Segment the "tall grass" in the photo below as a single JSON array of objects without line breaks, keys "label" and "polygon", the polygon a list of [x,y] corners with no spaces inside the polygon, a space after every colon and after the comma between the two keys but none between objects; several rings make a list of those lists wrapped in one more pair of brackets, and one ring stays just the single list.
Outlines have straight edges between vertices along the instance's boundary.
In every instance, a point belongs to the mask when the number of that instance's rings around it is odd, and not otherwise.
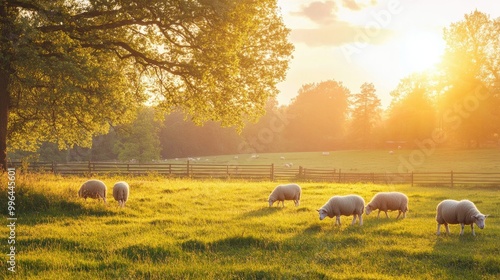
[{"label": "tall grass", "polygon": [[[18,212],[17,243],[17,271],[14,275],[3,266],[0,275],[1,279],[265,279],[496,279],[500,276],[500,238],[498,189],[412,187],[405,185],[389,185],[302,183],[303,193],[300,207],[294,207],[292,202],[285,203],[285,208],[267,207],[267,197],[277,183],[267,182],[167,179],[158,176],[119,178],[101,178],[108,187],[108,206],[94,200],[85,201],[77,197],[78,188],[85,178],[27,174],[16,176]],[[410,211],[405,220],[395,220],[396,213],[390,213],[391,219],[378,218],[373,214],[364,217],[364,226],[350,226],[351,217],[342,217],[342,226],[335,227],[333,218],[319,221],[316,209],[322,206],[332,195],[355,193],[365,198],[367,203],[376,192],[393,190],[405,192],[410,198]],[[459,225],[451,225],[451,236],[436,236],[435,209],[438,202],[446,198],[471,199],[483,213],[490,214],[484,230],[477,230],[477,236],[473,238],[468,227],[464,236],[459,236]],[[126,208],[120,209],[110,194],[113,183],[125,179],[131,185],[131,196]],[[0,179],[0,205],[2,214],[6,217],[6,177]],[[0,232],[1,236],[8,237],[8,228],[2,225]],[[7,252],[6,238],[2,243],[4,257]]]}]

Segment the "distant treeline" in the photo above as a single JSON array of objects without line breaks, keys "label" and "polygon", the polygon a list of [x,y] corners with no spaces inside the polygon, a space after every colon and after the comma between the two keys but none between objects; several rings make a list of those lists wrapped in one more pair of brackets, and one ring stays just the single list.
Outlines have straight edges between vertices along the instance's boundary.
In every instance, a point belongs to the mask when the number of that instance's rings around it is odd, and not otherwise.
[{"label": "distant treeline", "polygon": [[[492,111],[488,104],[479,104],[477,110],[460,111],[439,115],[438,107],[420,81],[429,77],[413,76],[402,81],[400,85],[392,94],[397,97],[389,109],[382,111],[373,84],[364,84],[359,93],[353,94],[339,82],[331,80],[317,84],[304,85],[297,96],[288,106],[279,106],[276,100],[270,100],[267,105],[266,112],[257,123],[248,123],[240,133],[233,127],[222,127],[219,123],[210,121],[199,127],[189,120],[189,116],[177,111],[165,116],[159,121],[153,107],[146,107],[140,110],[135,121],[130,124],[114,127],[108,134],[94,137],[92,149],[76,147],[59,152],[55,144],[44,143],[36,154],[19,152],[11,154],[11,160],[23,159],[60,162],[81,161],[105,161],[114,160],[140,162],[149,162],[153,160],[226,154],[307,151],[327,151],[343,149],[379,149],[395,150],[399,148],[415,148],[428,149],[445,146],[470,147],[498,146],[499,140],[500,116]],[[491,96],[490,102],[499,98]],[[468,117],[462,117],[466,112]]]}]

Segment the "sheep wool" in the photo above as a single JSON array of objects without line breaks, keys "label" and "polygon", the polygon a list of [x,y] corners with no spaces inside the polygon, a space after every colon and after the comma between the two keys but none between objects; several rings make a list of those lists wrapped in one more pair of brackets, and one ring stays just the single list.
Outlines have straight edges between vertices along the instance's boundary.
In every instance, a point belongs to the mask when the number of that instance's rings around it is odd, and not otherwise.
[{"label": "sheep wool", "polygon": [[447,234],[449,234],[449,224],[461,224],[461,230],[460,235],[463,235],[465,225],[470,225],[471,227],[472,235],[475,236],[474,225],[475,223],[482,230],[485,226],[485,220],[488,215],[482,214],[476,207],[474,203],[468,200],[463,200],[459,201],[453,200],[442,200],[437,206],[436,211],[437,231],[437,235],[441,234],[440,233],[440,226],[443,224],[445,227]]},{"label": "sheep wool", "polygon": [[102,198],[104,202],[105,205],[106,203],[106,198],[107,188],[103,181],[92,179],[94,180],[89,180],[84,183],[83,183],[78,192],[78,197],[82,197],[86,200],[87,197],[94,198],[92,199],[97,199]]},{"label": "sheep wool", "polygon": [[113,196],[116,201],[118,201],[119,206],[121,207],[125,207],[125,203],[127,202],[129,196],[130,188],[128,183],[124,181],[120,181],[120,182],[115,183],[113,187]]},{"label": "sheep wool", "polygon": [[299,206],[300,204],[301,192],[301,188],[299,185],[295,184],[288,184],[286,185],[279,185],[273,190],[268,199],[269,205],[270,208],[276,200],[277,202],[278,200],[278,207],[280,202],[281,202],[283,207],[284,207],[284,201],[287,200],[293,200],[295,204],[295,206]]},{"label": "sheep wool", "polygon": [[408,205],[408,198],[405,194],[398,192],[378,192],[372,199],[365,208],[366,215],[368,215],[373,211],[378,209],[378,213],[377,218],[380,216],[380,212],[383,211],[385,212],[387,218],[389,218],[387,211],[399,211],[397,218],[398,219],[402,213],[402,218],[406,218],[406,212],[409,210]]},{"label": "sheep wool", "polygon": [[364,209],[365,202],[363,198],[357,195],[348,195],[344,196],[334,196],[329,199],[321,208],[317,210],[319,213],[319,219],[322,220],[327,216],[331,218],[336,217],[335,225],[341,225],[340,218],[341,215],[346,216],[353,216],[351,225],[354,225],[356,221],[356,218],[359,218],[359,226],[363,225],[363,221],[362,216]]}]

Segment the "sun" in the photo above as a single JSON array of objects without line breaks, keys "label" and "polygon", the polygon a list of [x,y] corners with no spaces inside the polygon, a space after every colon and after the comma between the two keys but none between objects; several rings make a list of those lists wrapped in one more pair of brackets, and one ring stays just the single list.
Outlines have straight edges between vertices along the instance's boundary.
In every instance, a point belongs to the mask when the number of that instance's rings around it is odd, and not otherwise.
[{"label": "sun", "polygon": [[430,68],[431,68],[440,62],[445,47],[445,43],[438,32],[434,33],[429,31],[410,31],[401,37],[401,38],[397,43],[398,45],[401,70],[410,73],[421,72]]}]

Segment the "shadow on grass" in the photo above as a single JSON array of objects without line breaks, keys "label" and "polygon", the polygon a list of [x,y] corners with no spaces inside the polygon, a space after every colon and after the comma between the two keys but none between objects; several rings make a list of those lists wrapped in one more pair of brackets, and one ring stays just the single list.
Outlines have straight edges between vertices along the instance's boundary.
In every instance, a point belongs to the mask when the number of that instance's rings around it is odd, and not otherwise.
[{"label": "shadow on grass", "polygon": [[47,250],[52,252],[65,251],[76,253],[86,253],[96,256],[102,256],[103,251],[98,249],[90,248],[84,246],[80,243],[75,241],[64,238],[42,237],[40,238],[31,238],[20,240],[19,239],[19,243],[23,245],[23,250],[29,250],[38,251],[42,249]]},{"label": "shadow on grass", "polygon": [[456,277],[457,279],[461,277],[468,278],[477,277],[479,274],[486,278],[490,277],[497,279],[500,274],[500,258],[498,254],[498,249],[496,236],[480,235],[476,228],[477,236],[473,236],[470,231],[465,231],[464,235],[460,236],[456,225],[450,225],[450,231],[457,230],[447,235],[444,233],[437,237],[432,254],[432,262],[443,270],[451,277]]},{"label": "shadow on grass", "polygon": [[283,208],[281,207],[265,207],[259,209],[247,212],[243,214],[242,214],[241,218],[246,218],[261,217],[270,215],[274,213],[276,213],[283,210]]},{"label": "shadow on grass", "polygon": [[154,263],[163,262],[167,262],[169,258],[180,256],[177,251],[168,249],[161,247],[153,247],[145,245],[132,245],[125,248],[119,250],[118,253],[125,258],[135,262],[139,262],[150,261]]},{"label": "shadow on grass", "polygon": [[189,240],[181,243],[181,247],[183,251],[192,252],[209,252],[218,253],[222,252],[231,253],[229,252],[237,253],[243,249],[274,250],[278,250],[281,246],[280,242],[278,242],[250,236],[242,237],[244,236],[237,236],[235,237],[230,237],[222,239],[212,242],[205,242],[194,239],[195,240]]}]

